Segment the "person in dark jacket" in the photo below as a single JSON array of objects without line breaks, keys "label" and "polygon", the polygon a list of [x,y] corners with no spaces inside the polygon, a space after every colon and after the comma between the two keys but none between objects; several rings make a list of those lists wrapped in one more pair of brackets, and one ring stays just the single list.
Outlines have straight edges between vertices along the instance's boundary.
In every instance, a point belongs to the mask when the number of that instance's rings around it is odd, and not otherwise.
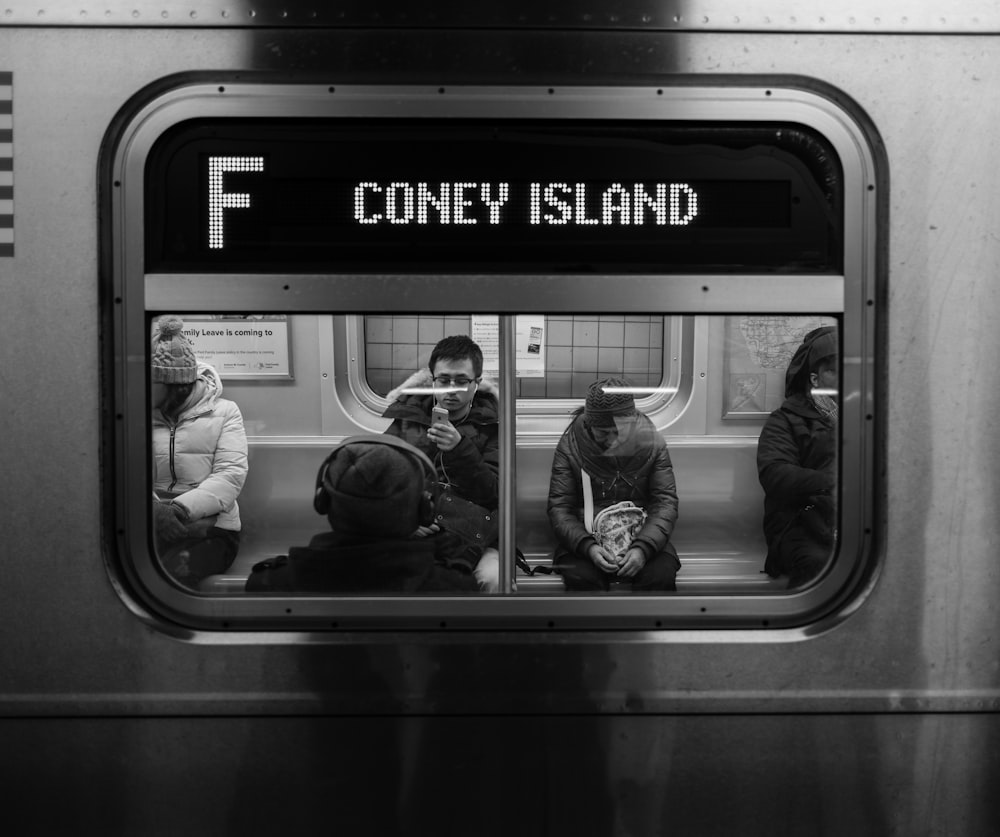
[{"label": "person in dark jacket", "polygon": [[763,526],[768,548],[764,570],[773,577],[789,575],[789,587],[802,586],[818,576],[831,557],[835,540],[835,497],[837,482],[838,363],[839,349],[836,328],[825,325],[808,333],[794,355],[786,373],[785,402],[767,418],[759,440],[757,458],[758,476],[765,493]]},{"label": "person in dark jacket", "polygon": [[[494,517],[498,507],[499,463],[499,408],[497,386],[482,376],[483,358],[479,345],[465,335],[453,335],[440,340],[433,350],[427,367],[417,372],[387,395],[391,402],[383,415],[393,421],[385,432],[406,441],[428,456],[434,464],[438,479],[446,492],[478,506],[479,510],[468,507],[471,512]],[[466,559],[486,592],[498,590],[499,560],[493,537],[479,539],[465,538]],[[465,537],[467,526],[447,528],[437,523],[421,529],[420,534],[428,538],[451,540]],[[434,420],[433,409],[436,405],[447,411],[447,420]]]},{"label": "person in dark jacket", "polygon": [[246,585],[247,592],[328,592],[361,594],[382,593],[477,592],[479,584],[457,550],[448,551],[449,543],[415,536],[417,529],[430,523],[433,513],[434,467],[424,455],[401,440],[376,435],[346,439],[322,464],[317,479],[315,509],[326,516],[332,530],[314,536],[307,547],[292,547],[287,555],[256,563]]},{"label": "person in dark jacket", "polygon": [[[590,384],[585,404],[562,435],[554,455],[548,500],[548,515],[558,541],[553,561],[568,590],[609,590],[611,582],[631,581],[633,591],[675,591],[680,561],[670,540],[678,515],[678,497],[672,464],[665,441],[647,416],[637,411],[626,381],[611,378]],[[585,479],[589,483],[594,515],[623,501],[630,501],[644,510],[647,518],[618,554],[600,543],[586,525]]]}]

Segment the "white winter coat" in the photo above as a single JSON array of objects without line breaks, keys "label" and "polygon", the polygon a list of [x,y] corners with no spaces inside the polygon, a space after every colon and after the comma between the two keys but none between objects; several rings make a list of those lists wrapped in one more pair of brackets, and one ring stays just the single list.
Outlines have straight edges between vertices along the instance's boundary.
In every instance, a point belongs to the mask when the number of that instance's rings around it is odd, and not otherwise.
[{"label": "white winter coat", "polygon": [[162,498],[172,497],[188,511],[192,521],[218,514],[217,527],[237,531],[241,529],[237,498],[243,486],[248,470],[247,442],[241,412],[236,403],[221,397],[223,386],[213,367],[198,363],[199,380],[181,409],[176,424],[171,424],[159,409],[153,411],[152,432],[154,471],[154,491]]}]

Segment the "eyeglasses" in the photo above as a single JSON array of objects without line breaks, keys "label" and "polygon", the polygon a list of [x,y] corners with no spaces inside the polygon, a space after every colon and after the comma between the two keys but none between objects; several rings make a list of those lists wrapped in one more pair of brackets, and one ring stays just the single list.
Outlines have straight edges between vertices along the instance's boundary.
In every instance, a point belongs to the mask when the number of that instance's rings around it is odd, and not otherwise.
[{"label": "eyeglasses", "polygon": [[477,382],[478,379],[470,379],[464,376],[460,376],[453,378],[441,375],[433,377],[433,382],[436,387],[452,387],[460,389],[468,389],[472,384]]}]

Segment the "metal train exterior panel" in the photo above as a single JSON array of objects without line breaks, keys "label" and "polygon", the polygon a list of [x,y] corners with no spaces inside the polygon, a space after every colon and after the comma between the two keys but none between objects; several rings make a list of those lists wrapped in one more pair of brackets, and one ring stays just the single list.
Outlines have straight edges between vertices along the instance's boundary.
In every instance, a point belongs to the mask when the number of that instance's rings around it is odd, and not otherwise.
[{"label": "metal train exterior panel", "polygon": [[[947,12],[888,3],[862,13],[837,2],[808,18],[788,3],[620,3],[590,14],[557,2],[524,10],[442,9],[433,15],[394,5],[341,4],[338,10],[165,4],[0,9],[0,344],[3,348],[0,534],[6,559],[0,611],[0,748],[8,810],[22,833],[226,834],[342,832],[352,834],[992,834],[1000,831],[1000,609],[995,527],[998,394],[992,360],[998,355],[997,129],[1000,125],[1000,18],[988,3]],[[511,88],[786,86],[832,91],[872,129],[878,223],[865,232],[876,260],[871,319],[873,473],[864,477],[872,514],[862,580],[828,615],[791,627],[685,623],[681,628],[496,626],[319,630],[312,622],[206,629],[151,609],[123,568],[117,480],[132,466],[116,443],[118,365],[136,361],[116,354],[114,262],[128,249],[112,216],[107,161],[118,126],[171,80],[212,76],[284,84]],[[297,381],[324,372],[320,327],[307,318],[294,351]],[[328,339],[331,370],[348,363],[356,308],[348,309]],[[343,414],[330,426],[296,431],[314,444],[358,431],[356,417]],[[291,462],[299,452],[274,440],[259,445],[260,461]],[[710,406],[694,398],[678,427]],[[517,466],[533,468],[529,443]]]}]

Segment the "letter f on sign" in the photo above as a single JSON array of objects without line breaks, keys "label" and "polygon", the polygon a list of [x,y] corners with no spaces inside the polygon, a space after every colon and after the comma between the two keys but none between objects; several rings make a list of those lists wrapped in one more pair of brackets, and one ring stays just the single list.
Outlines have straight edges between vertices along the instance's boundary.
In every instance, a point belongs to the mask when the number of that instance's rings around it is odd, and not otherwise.
[{"label": "letter f on sign", "polygon": [[225,192],[223,181],[225,172],[262,172],[264,168],[264,157],[208,157],[208,203],[209,249],[220,249],[224,247],[225,240],[224,231],[224,210],[232,208],[249,208],[251,204],[251,197],[249,193]]}]

